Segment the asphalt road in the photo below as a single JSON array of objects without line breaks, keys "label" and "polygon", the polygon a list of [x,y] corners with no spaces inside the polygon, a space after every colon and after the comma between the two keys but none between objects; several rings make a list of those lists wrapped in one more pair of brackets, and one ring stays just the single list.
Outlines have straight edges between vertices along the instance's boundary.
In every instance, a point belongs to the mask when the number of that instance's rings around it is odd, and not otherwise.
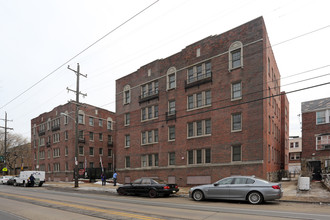
[{"label": "asphalt road", "polygon": [[247,203],[238,202],[216,201],[210,201],[196,202],[186,198],[178,197],[160,198],[152,199],[145,197],[121,196],[111,193],[94,193],[67,191],[60,191],[50,190],[44,187],[29,188],[0,185],[0,219],[88,219],[142,219],[146,220],[161,219],[204,219],[208,220],[219,219],[322,219],[330,219],[330,209],[329,205],[295,203],[271,202],[259,205],[251,205]]}]

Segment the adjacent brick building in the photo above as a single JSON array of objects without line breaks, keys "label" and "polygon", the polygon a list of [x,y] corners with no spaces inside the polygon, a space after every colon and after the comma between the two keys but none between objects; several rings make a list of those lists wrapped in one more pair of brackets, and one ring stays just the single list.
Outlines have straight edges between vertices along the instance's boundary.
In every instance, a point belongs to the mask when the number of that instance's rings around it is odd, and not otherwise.
[{"label": "adjacent brick building", "polygon": [[285,168],[288,148],[288,115],[289,104],[285,94],[280,92],[280,75],[266,30],[263,18],[260,17],[222,34],[208,37],[186,47],[182,51],[164,59],[156,60],[143,66],[136,71],[116,81],[116,164],[119,182],[129,182],[141,176],[158,177],[172,183],[183,185],[209,183],[230,175],[254,175],[271,180],[278,180],[280,170]]},{"label": "adjacent brick building", "polygon": [[289,152],[289,165],[288,163],[289,168],[289,172],[292,173],[299,175],[301,171],[301,163],[302,145],[302,138],[297,136],[298,137],[293,136],[295,137],[290,137],[289,142],[289,147],[290,145]]},{"label": "adjacent brick building", "polygon": [[304,176],[309,176],[316,180],[321,179],[321,172],[329,172],[330,168],[330,98],[320,99],[301,103],[302,119],[302,171]]},{"label": "adjacent brick building", "polygon": [[[76,105],[70,102],[69,103],[55,107],[52,111],[44,113],[31,120],[31,150],[33,158],[33,164],[31,168],[46,171],[46,181],[72,181],[74,177],[75,141],[75,109]],[[78,165],[80,172],[84,173],[84,168],[100,168],[102,163],[104,169],[113,170],[114,159],[113,140],[115,139],[114,134],[115,113],[111,112],[107,110],[86,104],[82,104],[79,109],[78,126],[79,131],[78,160]]]}]

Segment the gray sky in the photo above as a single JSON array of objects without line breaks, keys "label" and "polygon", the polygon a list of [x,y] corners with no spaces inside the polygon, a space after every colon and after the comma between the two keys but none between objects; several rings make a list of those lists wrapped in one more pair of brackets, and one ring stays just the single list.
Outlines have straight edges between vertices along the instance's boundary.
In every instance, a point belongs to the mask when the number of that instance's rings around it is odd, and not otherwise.
[{"label": "gray sky", "polygon": [[[45,112],[51,111],[55,107],[75,98],[74,93],[67,93],[66,86],[75,89],[75,74],[67,68],[68,63],[72,69],[76,69],[76,64],[80,63],[81,72],[88,75],[88,78],[81,78],[80,91],[89,95],[82,101],[115,112],[115,80],[135,71],[144,65],[158,59],[165,58],[180,51],[187,46],[208,36],[219,34],[261,16],[264,17],[268,33],[282,78],[282,91],[288,92],[327,82],[330,82],[330,61],[328,52],[330,51],[330,0],[235,0],[231,1],[215,0],[161,0],[113,32],[93,46],[69,62],[68,61],[96,41],[157,0],[125,0],[121,1],[107,0],[0,0],[0,118],[4,118],[5,110],[12,122],[8,122],[8,126],[14,128],[14,132],[30,138],[30,120]],[[299,115],[301,111],[301,102],[330,97],[330,84],[289,94],[290,110],[290,135],[300,135]],[[47,77],[34,87],[33,85],[45,77]],[[5,125],[0,120],[0,127]],[[29,87],[33,87],[24,93]]]}]

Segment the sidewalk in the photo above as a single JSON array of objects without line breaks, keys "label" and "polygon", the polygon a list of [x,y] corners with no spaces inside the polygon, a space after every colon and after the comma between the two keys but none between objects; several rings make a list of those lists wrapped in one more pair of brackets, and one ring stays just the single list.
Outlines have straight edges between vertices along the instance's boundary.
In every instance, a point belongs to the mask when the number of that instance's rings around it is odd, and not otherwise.
[{"label": "sidewalk", "polygon": [[[330,191],[324,188],[321,182],[311,182],[311,189],[308,191],[301,191],[297,190],[297,181],[287,181],[285,182],[281,182],[283,191],[283,196],[279,201],[292,202],[319,203],[325,203],[330,204]],[[46,182],[42,187],[53,188],[60,188],[69,190],[84,191],[106,192],[115,193],[117,188],[120,184],[116,184],[119,185],[114,187],[112,183],[108,183],[103,187],[100,181],[99,182],[91,183],[79,182],[79,187],[74,189],[74,182]],[[188,192],[191,187],[179,187],[180,191],[176,194],[179,196],[188,197]]]}]

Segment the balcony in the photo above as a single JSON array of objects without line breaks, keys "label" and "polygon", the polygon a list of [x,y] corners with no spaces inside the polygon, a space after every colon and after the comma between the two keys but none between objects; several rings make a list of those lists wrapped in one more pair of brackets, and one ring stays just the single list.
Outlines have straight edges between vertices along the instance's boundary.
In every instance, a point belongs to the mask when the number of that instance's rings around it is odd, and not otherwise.
[{"label": "balcony", "polygon": [[60,125],[55,125],[51,127],[51,130],[54,131],[60,130]]},{"label": "balcony", "polygon": [[170,120],[176,120],[176,111],[172,111],[170,112],[166,112],[166,122]]},{"label": "balcony", "polygon": [[197,86],[207,83],[212,82],[212,72],[208,72],[205,74],[203,74],[196,77],[189,78],[189,79],[185,81],[185,89],[186,89]]},{"label": "balcony", "polygon": [[78,143],[84,143],[85,145],[86,140],[85,142],[85,138],[79,137],[78,139]]},{"label": "balcony", "polygon": [[50,147],[51,145],[50,141],[49,143],[48,141],[46,144],[47,147]]},{"label": "balcony", "polygon": [[113,141],[111,140],[109,141],[107,141],[107,146],[109,147],[113,147]]},{"label": "balcony", "polygon": [[39,131],[38,135],[41,136],[45,135],[45,130],[41,131]]},{"label": "balcony", "polygon": [[159,94],[158,90],[156,90],[149,92],[141,95],[140,97],[139,95],[139,102],[141,105],[141,103],[155,99],[159,99]]}]

